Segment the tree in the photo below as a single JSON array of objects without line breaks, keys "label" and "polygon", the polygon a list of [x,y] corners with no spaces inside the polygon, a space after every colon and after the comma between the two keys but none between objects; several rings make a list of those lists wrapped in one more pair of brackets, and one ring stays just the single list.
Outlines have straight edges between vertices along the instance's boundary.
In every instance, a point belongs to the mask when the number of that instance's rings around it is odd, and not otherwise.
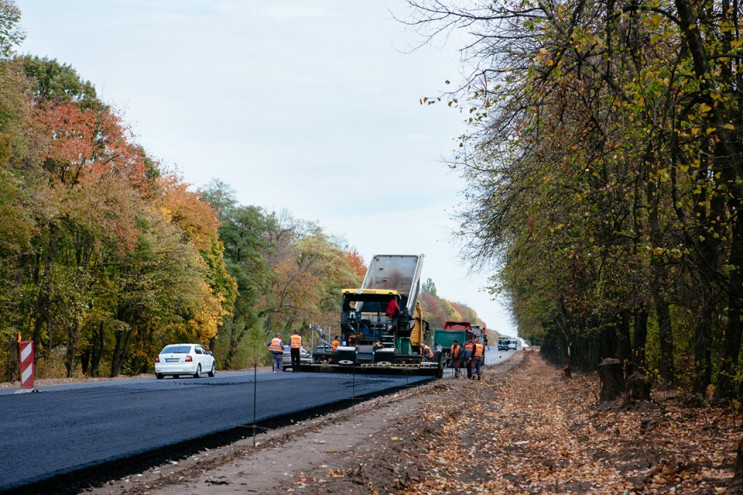
[{"label": "tree", "polygon": [[15,46],[20,44],[25,37],[25,34],[18,26],[21,16],[21,12],[13,0],[0,0],[0,60],[9,57],[13,52]]},{"label": "tree", "polygon": [[421,288],[421,292],[424,292],[432,295],[435,296],[437,295],[437,291],[436,286],[432,279],[428,278],[422,285]]},{"label": "tree", "polygon": [[[723,362],[719,385],[730,391],[730,379],[740,367],[740,222],[741,172],[739,153],[741,121],[737,64],[740,38],[737,7],[711,2],[693,4],[682,0],[674,2],[526,3],[515,5],[477,1],[464,8],[442,1],[409,2],[416,16],[408,24],[437,33],[464,27],[474,34],[464,53],[475,67],[461,88],[444,97],[449,104],[467,112],[471,130],[461,141],[461,154],[453,161],[470,183],[470,207],[461,216],[461,234],[470,240],[468,256],[477,263],[496,259],[505,267],[499,280],[511,298],[520,327],[540,335],[543,351],[562,356],[576,342],[587,367],[595,367],[600,357],[618,357],[624,361],[644,353],[629,350],[631,320],[635,318],[635,345],[644,345],[648,314],[659,345],[659,354],[648,356],[668,383],[687,378],[676,363],[685,359],[680,349],[693,348],[693,389],[701,392],[715,375],[714,362]],[[691,333],[674,314],[674,307],[685,307],[693,316]]]}]

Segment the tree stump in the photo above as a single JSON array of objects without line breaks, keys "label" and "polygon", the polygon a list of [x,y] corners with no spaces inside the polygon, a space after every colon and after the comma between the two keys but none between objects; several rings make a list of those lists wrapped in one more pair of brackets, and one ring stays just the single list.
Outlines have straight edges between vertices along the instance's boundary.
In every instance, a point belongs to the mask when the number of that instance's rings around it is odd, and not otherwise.
[{"label": "tree stump", "polygon": [[572,374],[571,367],[568,365],[566,365],[563,369],[563,377],[566,378],[571,378]]},{"label": "tree stump", "polygon": [[625,390],[625,383],[623,375],[623,369],[621,360],[610,358],[605,358],[599,365],[599,375],[602,384],[601,388],[600,397],[600,401],[610,401],[615,399],[623,394]]},{"label": "tree stump", "polygon": [[650,391],[651,387],[650,382],[646,379],[645,375],[637,371],[635,371],[627,380],[626,392],[623,406],[628,407],[638,401],[650,401]]}]

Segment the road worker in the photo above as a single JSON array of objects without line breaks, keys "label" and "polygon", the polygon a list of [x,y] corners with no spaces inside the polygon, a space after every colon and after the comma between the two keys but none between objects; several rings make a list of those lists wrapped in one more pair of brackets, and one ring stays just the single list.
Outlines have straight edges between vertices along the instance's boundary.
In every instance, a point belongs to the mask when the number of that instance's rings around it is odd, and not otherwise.
[{"label": "road worker", "polygon": [[291,335],[290,340],[290,346],[291,360],[292,372],[298,372],[300,367],[300,350],[302,346],[302,338],[300,334],[299,335],[299,330],[295,330],[293,335]]},{"label": "road worker", "polygon": [[484,358],[484,354],[485,348],[483,344],[479,342],[475,342],[474,344],[472,362],[472,379],[481,380],[481,366],[483,362]]},{"label": "road worker", "polygon": [[336,336],[334,340],[333,340],[331,344],[332,346],[332,352],[336,352],[337,347],[341,345],[340,342],[340,337],[338,336]]},{"label": "road worker", "polygon": [[283,352],[284,352],[282,339],[280,333],[276,333],[275,336],[268,345],[269,351],[271,352],[273,359],[273,373],[278,373],[283,372]]},{"label": "road worker", "polygon": [[460,372],[460,356],[462,349],[457,340],[454,340],[452,345],[450,348],[450,366],[454,368],[454,374],[455,378],[459,378]]},{"label": "road worker", "polygon": [[470,379],[472,378],[472,374],[471,361],[474,349],[474,340],[471,336],[469,343],[468,341],[465,345],[461,356],[463,365],[466,366],[467,372],[467,378]]},{"label": "road worker", "polygon": [[430,347],[423,343],[420,343],[419,348],[420,348],[420,352],[424,359],[433,360],[434,356],[433,350]]},{"label": "road worker", "polygon": [[400,310],[399,305],[396,298],[392,297],[387,306],[385,313],[389,319],[390,323],[393,327],[397,326],[398,317],[400,316]]}]

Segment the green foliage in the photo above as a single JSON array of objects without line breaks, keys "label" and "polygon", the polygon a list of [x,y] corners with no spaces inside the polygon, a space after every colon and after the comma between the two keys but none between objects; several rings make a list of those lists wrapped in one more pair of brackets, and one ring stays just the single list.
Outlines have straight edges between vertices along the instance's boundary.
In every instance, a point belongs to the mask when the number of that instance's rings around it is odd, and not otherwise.
[{"label": "green foliage", "polygon": [[87,106],[103,104],[97,98],[96,90],[91,82],[82,80],[77,73],[71,66],[59,63],[55,60],[27,55],[19,58],[28,78],[34,82],[33,97],[39,101],[66,100],[73,101]]},{"label": "green foliage", "polygon": [[434,296],[437,296],[437,291],[436,286],[432,279],[431,278],[427,278],[425,282],[421,285],[421,292],[424,292],[430,294]]},{"label": "green foliage", "polygon": [[[443,328],[446,321],[468,321],[473,325],[479,324],[485,326],[484,322],[480,321],[475,310],[464,304],[452,302],[441,298],[429,291],[422,291],[419,297],[422,307],[424,317],[429,323],[431,329]],[[434,287],[433,282],[429,277],[426,283]]]},{"label": "green foliage", "polygon": [[15,46],[20,44],[25,37],[25,34],[18,26],[21,16],[21,12],[13,0],[0,0],[0,60],[9,57],[13,52]]}]

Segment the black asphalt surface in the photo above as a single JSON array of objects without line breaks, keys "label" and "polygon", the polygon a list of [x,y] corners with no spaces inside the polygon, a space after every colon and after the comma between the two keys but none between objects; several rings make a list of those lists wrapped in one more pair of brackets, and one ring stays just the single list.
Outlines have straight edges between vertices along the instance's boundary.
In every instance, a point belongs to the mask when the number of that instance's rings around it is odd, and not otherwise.
[{"label": "black asphalt surface", "polygon": [[257,372],[257,383],[252,372],[218,374],[215,378],[145,379],[40,387],[40,393],[16,394],[14,389],[0,391],[0,450],[3,458],[0,464],[0,491],[12,489],[110,461],[121,459],[181,442],[194,440],[243,425],[254,424],[254,387],[257,391],[255,414],[257,423],[274,418],[428,380],[430,377],[324,373]]}]

